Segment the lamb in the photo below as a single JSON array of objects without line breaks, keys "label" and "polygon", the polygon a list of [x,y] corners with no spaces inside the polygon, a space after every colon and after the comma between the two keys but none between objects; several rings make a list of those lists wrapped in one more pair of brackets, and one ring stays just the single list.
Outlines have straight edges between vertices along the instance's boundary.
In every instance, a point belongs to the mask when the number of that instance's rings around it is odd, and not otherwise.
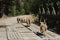
[{"label": "lamb", "polygon": [[47,30],[47,24],[44,22],[40,22],[40,30],[43,35],[45,35]]}]

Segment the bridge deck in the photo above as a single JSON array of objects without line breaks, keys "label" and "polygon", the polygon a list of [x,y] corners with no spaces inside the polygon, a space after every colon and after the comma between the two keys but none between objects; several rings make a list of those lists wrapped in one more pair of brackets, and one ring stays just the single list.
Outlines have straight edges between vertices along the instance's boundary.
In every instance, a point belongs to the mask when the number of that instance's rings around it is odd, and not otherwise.
[{"label": "bridge deck", "polygon": [[[53,32],[49,31],[47,31],[47,33],[45,37],[40,35],[37,35],[37,33],[40,33],[40,29],[39,26],[35,25],[36,24],[31,24],[30,28],[29,26],[28,28],[23,25],[24,24],[19,23],[19,25],[16,21],[16,18],[14,17],[15,18],[11,18],[3,20],[0,21],[0,40],[49,40],[47,39],[52,40],[60,40],[60,35],[57,34]],[[2,26],[5,25],[7,26]]]}]

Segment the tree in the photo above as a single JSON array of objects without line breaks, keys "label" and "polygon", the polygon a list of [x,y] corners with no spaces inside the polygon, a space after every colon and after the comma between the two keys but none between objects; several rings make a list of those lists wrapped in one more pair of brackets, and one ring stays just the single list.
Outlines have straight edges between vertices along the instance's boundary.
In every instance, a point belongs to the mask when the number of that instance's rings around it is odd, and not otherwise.
[{"label": "tree", "polygon": [[21,1],[20,0],[16,0],[16,15],[20,15],[20,10],[21,12],[20,7],[21,6],[20,3]]}]

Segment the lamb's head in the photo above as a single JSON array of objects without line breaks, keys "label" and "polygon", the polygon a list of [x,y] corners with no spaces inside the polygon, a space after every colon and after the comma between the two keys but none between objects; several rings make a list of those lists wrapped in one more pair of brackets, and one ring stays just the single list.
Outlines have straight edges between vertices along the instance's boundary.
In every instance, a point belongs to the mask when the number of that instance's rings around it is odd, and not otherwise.
[{"label": "lamb's head", "polygon": [[45,25],[47,23],[45,22],[40,22],[40,25]]}]

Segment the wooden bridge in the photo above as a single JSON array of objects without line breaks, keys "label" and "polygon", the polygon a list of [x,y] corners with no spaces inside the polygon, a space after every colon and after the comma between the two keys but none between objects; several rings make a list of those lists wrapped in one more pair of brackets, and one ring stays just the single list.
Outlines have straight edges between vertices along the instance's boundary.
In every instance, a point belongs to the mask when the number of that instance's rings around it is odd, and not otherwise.
[{"label": "wooden bridge", "polygon": [[60,35],[57,34],[48,30],[47,31],[46,36],[42,36],[40,33],[40,29],[39,26],[38,26],[34,24],[30,24],[32,25],[29,27],[25,27],[23,23],[17,23],[16,18],[17,17],[10,17],[12,18],[2,19],[0,21],[0,40],[60,40]]}]

